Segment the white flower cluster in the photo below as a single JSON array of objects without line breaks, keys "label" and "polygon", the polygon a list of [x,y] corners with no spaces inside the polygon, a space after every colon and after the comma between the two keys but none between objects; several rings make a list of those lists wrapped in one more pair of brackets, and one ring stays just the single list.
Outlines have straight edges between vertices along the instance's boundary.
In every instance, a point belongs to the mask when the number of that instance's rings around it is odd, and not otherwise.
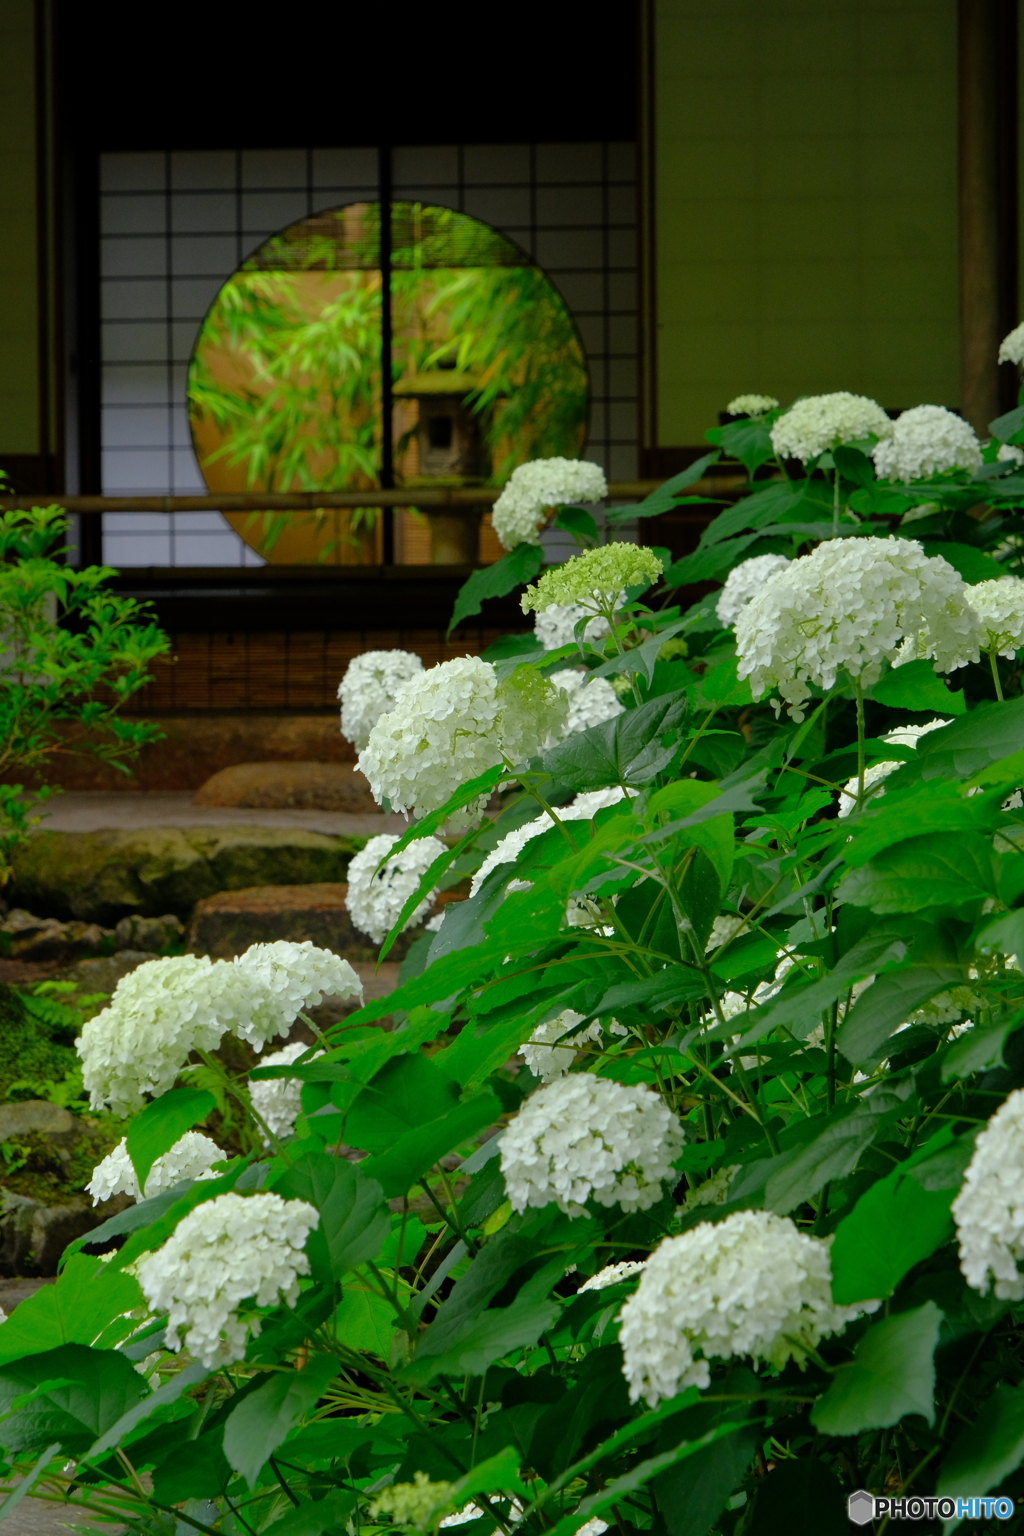
[{"label": "white flower cluster", "polygon": [[[528,842],[550,830],[555,824],[544,814],[507,833],[487,856],[472,878],[470,895],[475,896],[483,882],[494,868],[503,864],[514,864]],[[620,786],[606,789],[580,793],[569,805],[556,809],[559,821],[591,820],[599,810],[620,802],[625,796]],[[527,883],[515,881],[510,884],[509,890],[529,888]]]},{"label": "white flower cluster", "polygon": [[766,1211],[739,1211],[717,1224],[703,1223],[681,1235],[664,1240],[651,1256],[636,1291],[622,1307],[620,1335],[631,1402],[644,1398],[652,1408],[692,1384],[703,1390],[710,1382],[710,1358],[751,1357],[781,1368],[792,1358],[801,1366],[822,1337],[841,1331],[854,1317],[878,1309],[878,1301],[840,1308],[831,1299],[830,1239],[822,1240],[801,1233],[791,1220]]},{"label": "white flower cluster", "polygon": [[762,589],[767,578],[790,563],[786,556],[779,554],[765,554],[742,562],[729,573],[716,605],[716,615],[723,626],[732,626],[743,609]]},{"label": "white flower cluster", "polygon": [[[1024,643],[1024,580],[1008,575],[1003,577],[980,582],[968,588],[967,598],[983,630],[979,649],[990,654],[994,653],[1012,660],[1018,648]],[[973,658],[967,657],[960,665]]]},{"label": "white flower cluster", "polygon": [[578,1294],[590,1291],[598,1291],[620,1283],[645,1271],[647,1261],[622,1261],[605,1267],[580,1285]]},{"label": "white flower cluster", "polygon": [[[364,848],[349,863],[346,905],[355,927],[370,937],[376,945],[382,944],[399,916],[407,900],[418,887],[422,877],[437,857],[446,851],[446,845],[436,837],[428,836],[415,840],[385,863],[377,874],[377,866],[388,851],[399,839],[397,835],[381,834],[370,839]],[[419,923],[433,905],[437,892],[433,889],[424,897],[404,924],[403,932]]]},{"label": "white flower cluster", "polygon": [[[575,642],[575,625],[592,610],[579,603],[555,604],[535,614],[534,630],[537,641],[545,650],[550,651]],[[583,633],[586,640],[592,642],[606,637],[610,631],[607,619],[599,616],[591,619]]]},{"label": "white flower cluster", "polygon": [[986,1295],[993,1280],[996,1298],[1018,1301],[1024,1298],[1024,1277],[1017,1268],[1024,1255],[1024,1089],[1016,1089],[1010,1094],[977,1137],[974,1153],[952,1207],[959,1242],[960,1266],[969,1286]]},{"label": "white flower cluster", "polygon": [[[1017,445],[1002,442],[997,452],[997,462],[1008,462],[1018,466],[1024,463],[1024,449]],[[1000,558],[999,549],[994,552],[996,558]]]},{"label": "white flower cluster", "polygon": [[689,1189],[678,1214],[684,1214],[695,1208],[718,1205],[726,1202],[733,1178],[738,1171],[739,1165],[726,1165],[703,1182]]},{"label": "white flower cluster", "polygon": [[731,400],[726,407],[727,414],[734,416],[748,416],[754,418],[758,418],[768,411],[778,407],[780,402],[775,398],[764,394],[749,393],[739,395]]},{"label": "white flower cluster", "polygon": [[872,436],[882,439],[890,437],[894,426],[880,405],[869,398],[842,391],[809,397],[799,400],[775,422],[770,433],[773,446],[778,456],[796,458],[806,462],[835,447]]},{"label": "white flower cluster", "polygon": [[1024,320],[1003,339],[998,352],[998,363],[1011,362],[1019,366],[1024,365]]},{"label": "white flower cluster", "polygon": [[[272,1135],[280,1139],[290,1136],[301,1109],[301,1081],[295,1077],[250,1081],[248,1089],[253,1108]],[[270,1053],[261,1061],[260,1066],[279,1066],[290,1065],[309,1048],[301,1041],[296,1041],[275,1052]],[[323,1053],[318,1052],[309,1059],[314,1060]]]},{"label": "white flower cluster", "polygon": [[592,503],[602,500],[607,494],[608,486],[603,470],[595,463],[558,457],[527,462],[516,468],[494,505],[492,517],[494,530],[505,549],[510,550],[523,542],[538,544],[539,526],[547,509],[569,504]]},{"label": "white flower cluster", "polygon": [[[915,749],[919,738],[952,722],[938,717],[920,725],[907,725],[899,727],[880,738],[888,744]],[[865,798],[871,790],[873,797],[884,793],[884,788],[874,788],[903,764],[898,760],[882,760],[867,766],[864,777]],[[856,809],[859,785],[858,777],[854,776],[847,781],[839,797],[839,817],[847,817]]]},{"label": "white flower cluster", "polygon": [[587,1073],[567,1075],[537,1090],[520,1109],[503,1135],[500,1156],[509,1200],[515,1211],[556,1202],[570,1216],[584,1214],[584,1202],[591,1197],[603,1206],[620,1205],[625,1212],[649,1208],[661,1195],[663,1181],[676,1178],[671,1165],[683,1146],[680,1125],[659,1097],[642,1085],[627,1086]]},{"label": "white flower cluster", "polygon": [[83,1082],[94,1110],[108,1104],[115,1113],[125,1115],[141,1109],[146,1094],[156,1097],[169,1090],[193,1051],[213,1051],[229,1031],[260,1049],[266,1041],[288,1030],[302,1008],[319,1002],[323,993],[362,999],[362,983],[348,962],[309,943],[280,942],[255,946],[234,961],[212,961],[206,957],[178,956],[146,962],[119,982],[108,1007],[86,1022],[75,1046],[82,1062]]},{"label": "white flower cluster", "polygon": [[298,942],[281,940],[253,945],[241,956],[229,962],[243,972],[252,985],[255,995],[253,1008],[248,1022],[235,1032],[259,1053],[269,1040],[288,1031],[301,1011],[318,1005],[326,995],[342,1001],[362,998],[362,983],[350,963],[333,952],[316,946],[309,940]]},{"label": "white flower cluster", "polygon": [[878,442],[872,454],[878,476],[891,480],[906,483],[958,468],[974,470],[982,463],[980,443],[971,426],[959,416],[943,407],[922,405],[903,412],[896,421],[891,438]]},{"label": "white flower cluster", "polygon": [[371,730],[381,716],[393,708],[399,688],[424,670],[419,655],[402,650],[369,650],[354,658],[346,670],[338,689],[338,697],[341,702],[341,733],[360,751],[366,746]]},{"label": "white flower cluster", "polygon": [[964,651],[976,646],[980,626],[968,602],[969,592],[958,573],[942,557],[927,557],[918,542],[897,538],[831,539],[768,578],[760,593],[741,611],[735,629],[740,678],[748,677],[756,699],[775,686],[795,720],[801,720],[811,684],[830,690],[841,668],[868,686],[878,679],[884,660],[906,661],[923,652],[933,659],[936,670],[947,670]]},{"label": "white flower cluster", "polygon": [[298,1295],[298,1277],[309,1273],[309,1261],[303,1249],[310,1231],[319,1225],[319,1213],[309,1204],[267,1193],[244,1196],[228,1192],[197,1207],[181,1220],[166,1243],[137,1262],[136,1272],[143,1294],[153,1312],[167,1312],[166,1347],[179,1351],[187,1341],[189,1353],[209,1369],[243,1359],[249,1334],[259,1333],[259,1321],[238,1316],[240,1304],[250,1299],[258,1306],[293,1305]]},{"label": "white flower cluster", "polygon": [[[557,1015],[536,1027],[528,1041],[520,1047],[518,1052],[532,1073],[546,1083],[560,1077],[572,1067],[577,1053],[587,1042],[600,1042],[604,1036],[600,1020],[593,1021],[586,1029],[574,1030],[573,1026],[581,1024],[584,1016],[571,1009],[565,1009]],[[611,1035],[625,1036],[629,1032],[616,1019],[610,1019],[607,1029]]]},{"label": "white flower cluster", "polygon": [[565,734],[570,735],[590,728],[623,713],[624,707],[609,682],[604,678],[587,679],[587,674],[572,668],[566,668],[550,674],[550,681],[567,696],[569,708]]},{"label": "white flower cluster", "polygon": [[[146,1179],[144,1198],[151,1198],[183,1180],[198,1180],[216,1177],[210,1170],[214,1164],[226,1160],[227,1156],[211,1139],[198,1132],[189,1130],[169,1150],[154,1162]],[[86,1191],[92,1195],[94,1205],[116,1194],[123,1193],[135,1199],[140,1198],[136,1173],[127,1150],[127,1138],[123,1139],[94,1169]]]},{"label": "white flower cluster", "polygon": [[[386,797],[395,809],[423,815],[441,807],[461,785],[499,763],[503,755],[518,763],[538,753],[549,741],[561,739],[569,712],[566,696],[529,668],[519,668],[499,684],[495,668],[478,657],[462,657],[433,667],[400,690],[393,710],[379,719],[358,762],[379,804]],[[480,800],[452,818],[452,824],[467,825],[483,808]]]}]

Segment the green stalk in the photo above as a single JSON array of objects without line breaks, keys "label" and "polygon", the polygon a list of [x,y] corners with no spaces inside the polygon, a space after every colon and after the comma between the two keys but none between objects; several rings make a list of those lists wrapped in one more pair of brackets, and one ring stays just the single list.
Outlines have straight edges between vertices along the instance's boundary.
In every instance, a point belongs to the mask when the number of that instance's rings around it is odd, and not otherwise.
[{"label": "green stalk", "polygon": [[1004,701],[1004,697],[1001,684],[995,650],[988,651],[991,670],[997,698],[1000,702]]},{"label": "green stalk", "polygon": [[865,780],[865,729],[863,688],[859,677],[856,682],[857,741],[858,745],[858,788],[857,807],[859,811],[862,807],[864,802]]}]

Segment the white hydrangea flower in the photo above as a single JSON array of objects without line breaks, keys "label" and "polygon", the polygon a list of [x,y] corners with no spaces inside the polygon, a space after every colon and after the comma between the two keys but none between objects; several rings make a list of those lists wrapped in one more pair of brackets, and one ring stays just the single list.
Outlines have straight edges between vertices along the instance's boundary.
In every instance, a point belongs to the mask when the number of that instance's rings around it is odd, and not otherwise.
[{"label": "white hydrangea flower", "polygon": [[[937,717],[921,725],[903,725],[884,735],[881,739],[890,744],[915,749],[920,737],[951,723],[951,721]],[[883,793],[884,789],[875,787],[903,764],[898,760],[881,760],[866,767],[864,778],[865,797],[872,790],[872,798]],[[853,776],[845,784],[839,798],[839,817],[847,817],[856,809],[859,786],[858,776]]]},{"label": "white hydrangea flower", "polygon": [[1011,362],[1019,366],[1024,365],[1024,320],[1002,340],[998,354],[998,363]]},{"label": "white hydrangea flower", "polygon": [[912,636],[926,634],[925,648],[939,671],[978,638],[979,624],[967,600],[969,592],[958,573],[942,557],[927,557],[917,541],[894,538],[831,539],[773,574],[740,614],[735,626],[739,678],[749,677],[755,699],[775,686],[794,720],[801,720],[811,683],[828,691],[842,669],[868,686],[879,678],[884,660],[912,660],[904,645]]},{"label": "white hydrangea flower", "polygon": [[790,563],[788,557],[780,554],[767,554],[753,557],[737,565],[729,574],[717,601],[715,613],[722,625],[727,627],[733,625],[743,609],[762,589],[767,578]]},{"label": "white hydrangea flower", "polygon": [[299,1294],[298,1277],[309,1273],[309,1261],[303,1249],[310,1231],[319,1225],[319,1214],[310,1204],[265,1192],[244,1197],[230,1192],[198,1206],[180,1221],[171,1237],[160,1248],[137,1261],[136,1274],[147,1303],[155,1313],[167,1312],[166,1347],[179,1351],[186,1342],[190,1354],[209,1369],[243,1359],[249,1335],[259,1333],[259,1320],[238,1315],[241,1304],[250,1299],[258,1308],[295,1303]]},{"label": "white hydrangea flower", "polygon": [[577,1294],[604,1289],[631,1278],[645,1270],[647,1261],[622,1261],[605,1267],[581,1284]]},{"label": "white hydrangea flower", "polygon": [[705,947],[705,954],[716,950],[737,934],[746,925],[746,918],[740,914],[722,913],[715,918]]},{"label": "white hydrangea flower", "polygon": [[740,1165],[727,1165],[700,1184],[689,1189],[680,1208],[680,1214],[684,1214],[695,1208],[722,1204],[726,1202],[733,1177],[738,1171]]},{"label": "white hydrangea flower", "polygon": [[[378,803],[386,797],[395,809],[424,815],[442,806],[461,785],[499,763],[504,755],[518,763],[540,751],[548,741],[560,739],[569,712],[566,697],[529,668],[520,668],[499,684],[495,668],[478,657],[460,657],[432,668],[400,690],[393,710],[379,719],[358,762]],[[452,825],[468,825],[482,811],[486,796],[451,818]]]},{"label": "white hydrangea flower", "polygon": [[494,529],[505,550],[511,550],[524,541],[533,545],[539,543],[539,527],[548,509],[569,504],[590,504],[601,500],[607,495],[608,487],[603,470],[595,463],[558,457],[527,462],[516,468],[493,506],[492,520]]},{"label": "white hydrangea flower", "polygon": [[[545,650],[550,651],[575,642],[575,625],[591,611],[578,602],[560,605],[553,605],[535,614],[534,629],[536,639]],[[605,618],[598,616],[591,619],[584,631],[584,639],[593,642],[609,635],[609,624]]]},{"label": "white hydrangea flower", "polygon": [[823,1337],[842,1331],[851,1320],[880,1306],[877,1301],[839,1308],[831,1298],[830,1239],[822,1240],[802,1233],[789,1218],[762,1210],[737,1212],[716,1224],[705,1222],[683,1234],[665,1239],[650,1257],[637,1289],[622,1307],[620,1335],[631,1402],[643,1397],[652,1408],[690,1385],[709,1386],[711,1358],[751,1357],[781,1369],[791,1358],[801,1365]]},{"label": "white hydrangea flower", "polygon": [[1009,659],[1013,658],[1017,650],[1024,642],[1024,581],[1010,574],[1002,577],[983,581],[967,588],[967,598],[980,623],[983,635],[979,648],[987,653],[994,653]]},{"label": "white hydrangea flower", "polygon": [[[999,448],[996,457],[998,462],[1008,462],[1018,466],[1024,463],[1024,448],[1014,444],[1002,443]],[[1000,558],[998,549],[995,553],[995,557]]]},{"label": "white hydrangea flower", "polygon": [[982,462],[980,443],[971,426],[959,416],[943,407],[923,405],[902,412],[895,424],[891,437],[878,443],[872,452],[877,474],[882,478],[905,483],[958,468],[976,470]]},{"label": "white hydrangea flower", "polygon": [[[355,927],[370,937],[376,945],[382,944],[409,898],[418,887],[422,877],[437,857],[446,851],[446,845],[436,837],[428,836],[415,840],[393,857],[375,874],[378,864],[391,847],[399,840],[398,835],[382,834],[370,839],[364,848],[349,863],[346,905]],[[419,923],[433,905],[437,893],[436,888],[427,894],[404,924],[403,932]]]},{"label": "white hydrangea flower", "polygon": [[230,962],[189,955],[147,961],[119,981],[109,1006],[84,1023],[76,1048],[82,1062],[83,1082],[95,1110],[107,1105],[117,1114],[126,1115],[142,1108],[145,1094],[157,1096],[169,1090],[193,1050],[214,1051],[228,1030],[244,1035],[261,999],[250,977]]},{"label": "white hydrangea flower", "polygon": [[[547,1082],[563,1076],[573,1065],[577,1053],[588,1042],[601,1042],[604,1028],[599,1020],[594,1021],[585,1029],[567,1033],[585,1017],[571,1009],[565,1009],[557,1015],[536,1027],[528,1042],[520,1046],[518,1053],[534,1075]],[[610,1019],[608,1026],[609,1034],[624,1036],[629,1032],[616,1019]]]},{"label": "white hydrangea flower", "polygon": [[780,403],[776,398],[765,394],[750,393],[739,395],[730,401],[726,408],[726,413],[733,416],[746,416],[758,418],[768,411],[778,407]]},{"label": "white hydrangea flower", "polygon": [[[201,1180],[216,1177],[211,1171],[213,1164],[224,1161],[228,1155],[204,1134],[189,1130],[169,1150],[154,1162],[146,1179],[144,1197],[148,1199],[162,1192],[182,1180]],[[116,1147],[94,1168],[90,1181],[84,1188],[92,1195],[94,1206],[116,1194],[123,1193],[135,1199],[140,1198],[136,1174],[128,1152],[126,1138],[122,1138]]]},{"label": "white hydrangea flower", "polygon": [[806,462],[835,447],[873,435],[880,439],[891,437],[894,426],[880,405],[869,398],[842,391],[821,395],[809,396],[799,400],[774,423],[770,435],[774,449],[780,457],[791,457]]},{"label": "white hydrangea flower", "polygon": [[548,568],[533,585],[528,586],[521,599],[522,612],[542,612],[554,606],[577,605],[585,612],[596,614],[618,607],[626,588],[651,585],[663,572],[663,563],[650,548],[621,541],[590,550]]},{"label": "white hydrangea flower", "polygon": [[614,717],[623,712],[625,708],[606,679],[598,677],[587,682],[587,673],[568,668],[551,673],[549,680],[567,696],[569,707],[566,735],[577,733]]},{"label": "white hydrangea flower", "polygon": [[642,1085],[627,1086],[587,1073],[567,1075],[535,1091],[513,1118],[502,1139],[500,1158],[509,1199],[515,1211],[556,1202],[570,1216],[584,1214],[584,1202],[591,1197],[604,1206],[619,1204],[625,1211],[647,1209],[661,1197],[663,1181],[676,1178],[671,1164],[682,1148],[683,1140],[678,1122],[658,1096]]},{"label": "white hydrangea flower", "polygon": [[961,1269],[970,1287],[984,1295],[988,1293],[991,1282],[997,1299],[1018,1301],[1024,1298],[1024,1278],[1017,1265],[1024,1256],[1024,1203],[1021,1192],[1024,1181],[1024,1088],[1012,1091],[977,1137],[974,1153],[966,1171],[963,1184],[951,1207],[957,1230]]},{"label": "white hydrangea flower", "polygon": [[[248,1088],[253,1108],[272,1134],[280,1140],[291,1135],[301,1109],[301,1081],[295,1077],[250,1081]],[[264,1057],[260,1066],[277,1066],[290,1065],[309,1048],[301,1041],[296,1041]],[[314,1060],[324,1053],[318,1051],[310,1060]]]},{"label": "white hydrangea flower", "polygon": [[229,962],[250,981],[257,995],[257,1001],[248,1018],[233,1030],[259,1053],[268,1041],[289,1031],[301,1011],[320,1004],[325,995],[344,1001],[355,999],[361,1004],[363,997],[362,982],[349,962],[331,951],[316,946],[309,940],[298,942],[281,940],[253,945],[241,956]]},{"label": "white hydrangea flower", "polygon": [[[516,862],[519,855],[528,842],[550,830],[554,824],[547,815],[543,814],[506,834],[485,858],[479,870],[472,877],[470,895],[475,896],[490,872],[499,865]],[[557,809],[557,815],[561,821],[589,820],[601,809],[619,802],[625,797],[621,786],[581,793],[568,805]],[[509,890],[530,888],[528,883],[516,881],[510,883]]]},{"label": "white hydrangea flower", "polygon": [[423,663],[418,655],[402,650],[370,650],[354,658],[346,670],[338,689],[338,697],[341,702],[341,733],[360,751],[366,746],[371,730],[380,717],[392,710],[399,687],[423,672]]}]

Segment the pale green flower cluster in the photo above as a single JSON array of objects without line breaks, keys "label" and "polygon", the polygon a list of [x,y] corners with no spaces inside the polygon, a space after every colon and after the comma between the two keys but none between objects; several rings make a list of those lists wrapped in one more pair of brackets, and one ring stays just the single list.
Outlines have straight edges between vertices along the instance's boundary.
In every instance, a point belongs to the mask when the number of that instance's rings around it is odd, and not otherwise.
[{"label": "pale green flower cluster", "polygon": [[753,393],[739,395],[730,401],[726,408],[727,414],[734,416],[748,416],[756,419],[778,406],[780,402],[774,397],[763,394]]},{"label": "pale green flower cluster", "polygon": [[446,1481],[432,1482],[424,1471],[416,1471],[413,1483],[393,1484],[380,1492],[368,1509],[372,1518],[388,1517],[394,1524],[409,1526],[421,1531],[432,1529],[451,1500],[454,1484]]},{"label": "pale green flower cluster", "polygon": [[1017,651],[1024,643],[1024,580],[1008,575],[1001,578],[987,580],[969,587],[966,595],[971,607],[979,619],[984,635],[980,644],[983,651],[1012,659]]},{"label": "pale green flower cluster", "polygon": [[521,605],[524,612],[541,612],[555,605],[579,604],[585,612],[607,614],[619,604],[624,588],[636,586],[650,586],[662,574],[663,565],[652,549],[625,542],[617,542],[587,551],[547,570],[523,595]]}]

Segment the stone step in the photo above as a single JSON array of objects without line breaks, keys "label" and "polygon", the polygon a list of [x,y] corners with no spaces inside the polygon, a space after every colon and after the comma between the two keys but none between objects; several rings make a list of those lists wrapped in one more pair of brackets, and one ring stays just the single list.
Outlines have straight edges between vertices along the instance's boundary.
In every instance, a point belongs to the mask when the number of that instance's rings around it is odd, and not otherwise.
[{"label": "stone step", "polygon": [[[253,943],[279,940],[310,941],[353,962],[373,963],[380,948],[354,927],[345,904],[347,884],[339,882],[316,882],[303,885],[271,885],[221,892],[197,902],[185,943],[189,952],[227,959],[242,953]],[[422,929],[416,927],[401,936],[389,953],[389,961],[399,962]]]},{"label": "stone step", "polygon": [[238,764],[221,770],[208,779],[195,794],[193,801],[196,806],[270,809],[305,809],[374,815],[378,810],[365,777],[352,764],[331,762],[255,762]]},{"label": "stone step", "polygon": [[196,902],[219,893],[261,886],[287,886],[344,880],[351,856],[365,844],[366,838],[253,825],[222,827],[152,827],[135,829],[36,833],[15,853],[13,878],[6,896],[11,904],[51,916],[110,927],[133,913],[154,918],[171,912],[186,921]]}]

